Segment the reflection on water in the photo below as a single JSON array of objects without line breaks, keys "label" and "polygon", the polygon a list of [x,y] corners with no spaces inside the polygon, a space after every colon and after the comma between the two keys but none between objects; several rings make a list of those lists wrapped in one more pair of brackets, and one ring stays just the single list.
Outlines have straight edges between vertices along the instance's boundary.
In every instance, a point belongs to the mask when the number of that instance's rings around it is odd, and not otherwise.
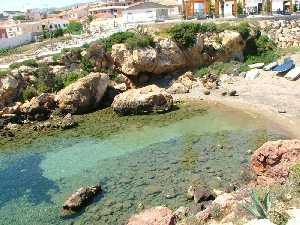
[{"label": "reflection on water", "polygon": [[[185,194],[189,185],[194,182],[200,182],[214,188],[223,188],[231,182],[241,182],[242,178],[240,171],[247,167],[250,155],[246,152],[250,149],[255,149],[268,139],[277,139],[284,136],[280,131],[270,128],[263,122],[240,113],[216,110],[212,108],[205,113],[186,118],[182,118],[169,124],[156,120],[146,126],[136,117],[136,127],[132,124],[126,129],[102,139],[78,135],[78,138],[54,137],[46,139],[25,147],[24,153],[18,154],[0,154],[1,165],[0,170],[0,224],[11,225],[35,224],[39,225],[58,224],[79,224],[120,225],[132,214],[144,208],[159,205],[165,205],[173,209],[183,205],[192,207],[194,203],[187,201]],[[82,186],[95,184],[100,182],[104,190],[103,196],[86,208],[82,214],[74,218],[62,218],[60,210],[63,202],[71,193]],[[101,122],[96,129],[101,129]]]}]

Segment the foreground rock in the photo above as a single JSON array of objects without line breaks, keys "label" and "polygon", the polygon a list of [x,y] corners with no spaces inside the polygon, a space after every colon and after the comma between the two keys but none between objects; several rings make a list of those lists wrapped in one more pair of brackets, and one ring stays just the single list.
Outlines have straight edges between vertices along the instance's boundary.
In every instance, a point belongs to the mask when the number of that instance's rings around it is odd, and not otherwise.
[{"label": "foreground rock", "polygon": [[287,178],[288,178],[290,169],[296,162],[300,160],[300,140],[282,140],[278,141],[271,141],[266,143],[261,147],[255,151],[255,152],[252,156],[251,163],[251,167],[253,171],[257,174],[257,183],[260,184],[284,183]]},{"label": "foreground rock", "polygon": [[89,203],[96,195],[102,191],[100,185],[95,185],[97,186],[87,187],[83,187],[79,189],[68,198],[64,204],[63,207],[64,210],[68,210],[75,211],[80,209]]},{"label": "foreground rock", "polygon": [[175,225],[175,221],[176,217],[169,208],[165,207],[157,207],[153,208],[147,209],[139,214],[132,216],[127,224],[128,225]]},{"label": "foreground rock", "polygon": [[44,93],[37,97],[33,97],[30,101],[25,102],[24,104],[20,106],[20,109],[21,113],[26,115],[29,119],[34,120],[44,120],[48,118],[52,110],[56,108],[55,96],[54,94],[50,94]]},{"label": "foreground rock", "polygon": [[187,197],[190,199],[194,199],[195,203],[199,203],[203,201],[210,201],[214,200],[216,196],[209,190],[208,189],[201,186],[190,186],[188,190]]},{"label": "foreground rock", "polygon": [[82,113],[93,109],[99,106],[108,86],[109,79],[108,75],[101,73],[92,73],[87,76],[78,80],[59,92],[57,96],[56,100],[60,109],[64,112],[69,112],[73,114],[78,113]]},{"label": "foreground rock", "polygon": [[172,108],[173,103],[173,99],[171,95],[166,92],[165,90],[160,88],[155,85],[150,85],[139,89],[135,89],[127,91],[116,96],[113,102],[112,107],[116,112],[123,115],[134,114],[141,114],[149,112],[168,111]]}]

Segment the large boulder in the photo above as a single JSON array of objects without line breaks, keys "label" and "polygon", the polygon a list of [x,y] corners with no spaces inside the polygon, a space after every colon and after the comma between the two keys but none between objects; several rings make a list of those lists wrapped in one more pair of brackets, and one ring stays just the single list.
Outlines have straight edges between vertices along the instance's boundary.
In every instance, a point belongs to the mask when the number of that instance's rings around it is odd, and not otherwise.
[{"label": "large boulder", "polygon": [[169,208],[165,207],[157,207],[153,208],[147,209],[140,213],[131,217],[128,222],[127,225],[175,225],[175,224],[176,217]]},{"label": "large boulder", "polygon": [[93,109],[99,106],[108,86],[109,78],[107,74],[99,73],[92,73],[80,79],[63,89],[57,94],[56,100],[60,109],[64,112],[69,112],[73,114],[78,113],[82,113]]},{"label": "large boulder", "polygon": [[112,107],[116,112],[123,115],[132,114],[141,114],[146,112],[167,111],[171,109],[173,104],[173,100],[172,96],[165,91],[166,90],[160,88],[155,85],[151,85],[138,89],[133,89],[120,94],[115,97],[113,102]]},{"label": "large boulder", "polygon": [[258,149],[255,152],[252,156],[251,161],[251,167],[253,171],[257,174],[257,184],[271,184],[275,182],[282,183],[288,178],[290,168],[298,161],[300,161],[300,140],[280,140],[278,141],[271,141],[266,143]]},{"label": "large boulder", "polygon": [[80,209],[86,205],[98,194],[102,191],[100,184],[95,186],[89,187],[83,187],[79,189],[68,198],[63,205],[63,209],[66,210],[70,210],[75,211]]},{"label": "large boulder", "polygon": [[0,109],[7,105],[8,105],[15,101],[20,95],[24,86],[25,81],[24,80],[21,75],[17,74],[16,75],[16,76],[9,75],[4,77],[0,79]]}]

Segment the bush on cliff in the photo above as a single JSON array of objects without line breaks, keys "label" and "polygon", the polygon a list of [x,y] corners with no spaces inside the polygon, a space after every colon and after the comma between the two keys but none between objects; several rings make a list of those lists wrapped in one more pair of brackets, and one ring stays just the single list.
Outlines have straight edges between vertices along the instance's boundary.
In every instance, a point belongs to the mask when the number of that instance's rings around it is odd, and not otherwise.
[{"label": "bush on cliff", "polygon": [[200,24],[190,23],[181,23],[183,24],[178,24],[172,27],[169,31],[170,36],[179,44],[183,47],[185,48],[189,48],[194,46],[196,42],[197,38],[197,35],[200,29]]},{"label": "bush on cliff", "polygon": [[145,33],[141,34],[136,33],[132,32],[119,32],[114,34],[113,34],[109,37],[102,40],[101,39],[101,43],[105,46],[105,48],[109,53],[111,50],[113,45],[115,44],[119,44],[123,43],[127,45],[130,49],[141,48],[154,45],[154,42],[153,37]]},{"label": "bush on cliff", "polygon": [[29,59],[22,62],[20,62],[12,63],[9,67],[10,69],[14,69],[18,68],[23,65],[25,66],[34,67],[38,67],[38,62],[37,64],[36,60],[33,59]]},{"label": "bush on cliff", "polygon": [[68,72],[62,75],[63,85],[65,87],[76,81],[81,78],[87,75],[88,73],[85,71],[71,71],[73,72]]},{"label": "bush on cliff", "polygon": [[23,91],[20,98],[21,101],[24,102],[27,100],[29,100],[38,95],[38,93],[35,87],[33,86],[27,86]]}]

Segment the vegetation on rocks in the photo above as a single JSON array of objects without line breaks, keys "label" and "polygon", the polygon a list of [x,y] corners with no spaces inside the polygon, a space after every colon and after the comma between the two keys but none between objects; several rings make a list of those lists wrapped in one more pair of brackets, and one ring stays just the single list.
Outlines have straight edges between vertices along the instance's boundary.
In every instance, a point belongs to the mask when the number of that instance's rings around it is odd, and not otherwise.
[{"label": "vegetation on rocks", "polygon": [[82,30],[83,32],[83,27],[81,23],[76,21],[71,21],[67,26],[67,31],[72,34],[77,34],[75,35],[81,34]]},{"label": "vegetation on rocks", "polygon": [[111,50],[113,45],[115,44],[119,44],[123,43],[127,45],[130,49],[143,48],[149,46],[153,46],[154,44],[153,37],[150,35],[145,33],[141,34],[137,32],[120,32],[113,34],[109,37],[101,40],[100,41],[105,47],[105,48],[109,53]]},{"label": "vegetation on rocks", "polygon": [[22,62],[18,62],[14,63],[9,66],[11,68],[9,69],[14,69],[18,68],[23,65],[25,66],[34,67],[38,67],[38,64],[36,60],[32,59],[27,59],[29,60],[26,60]]}]

